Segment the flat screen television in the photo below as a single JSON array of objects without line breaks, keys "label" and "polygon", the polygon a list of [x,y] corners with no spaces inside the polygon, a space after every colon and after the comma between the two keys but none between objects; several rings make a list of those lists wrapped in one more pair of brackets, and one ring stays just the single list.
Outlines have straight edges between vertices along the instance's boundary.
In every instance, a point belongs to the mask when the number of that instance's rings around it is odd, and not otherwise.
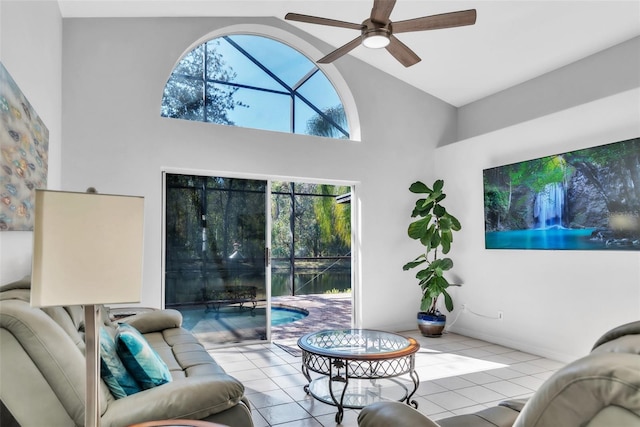
[{"label": "flat screen television", "polygon": [[591,250],[640,250],[640,137],[608,144],[487,169],[483,170],[484,196],[485,244],[486,249]]}]

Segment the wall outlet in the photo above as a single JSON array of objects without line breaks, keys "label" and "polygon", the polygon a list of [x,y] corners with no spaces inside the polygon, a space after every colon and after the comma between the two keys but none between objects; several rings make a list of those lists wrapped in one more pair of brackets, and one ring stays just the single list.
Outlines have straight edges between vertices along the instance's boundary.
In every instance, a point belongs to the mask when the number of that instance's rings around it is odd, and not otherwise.
[{"label": "wall outlet", "polygon": [[504,312],[500,311],[498,313],[498,318],[499,320],[503,320],[504,318],[503,313]]},{"label": "wall outlet", "polygon": [[463,312],[467,310],[467,306],[466,304],[463,304],[462,303],[461,308]]}]

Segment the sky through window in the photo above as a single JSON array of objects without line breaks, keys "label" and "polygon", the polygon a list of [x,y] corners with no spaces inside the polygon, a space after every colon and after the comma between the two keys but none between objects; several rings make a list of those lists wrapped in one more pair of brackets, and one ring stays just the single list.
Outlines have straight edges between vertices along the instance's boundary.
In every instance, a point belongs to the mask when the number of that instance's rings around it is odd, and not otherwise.
[{"label": "sky through window", "polygon": [[344,108],[335,89],[324,73],[304,55],[287,45],[267,37],[252,35],[238,34],[218,37],[201,44],[185,55],[175,67],[165,87],[161,111],[161,116],[268,130],[320,136],[341,139],[349,139],[349,131]]}]

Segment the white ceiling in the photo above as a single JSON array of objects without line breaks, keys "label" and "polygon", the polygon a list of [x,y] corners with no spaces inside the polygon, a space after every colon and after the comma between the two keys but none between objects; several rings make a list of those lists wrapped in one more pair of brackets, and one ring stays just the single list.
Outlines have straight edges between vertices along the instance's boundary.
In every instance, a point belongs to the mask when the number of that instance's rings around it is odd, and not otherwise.
[{"label": "white ceiling", "polygon": [[[461,106],[533,78],[640,35],[640,0],[613,1],[549,0],[528,1],[524,0],[485,0],[467,1],[445,0],[398,0],[391,16],[392,22],[429,15],[469,9],[477,9],[477,23],[472,26],[432,31],[398,34],[398,38],[415,51],[423,61],[406,69],[385,50],[371,50],[361,46],[351,51],[351,55],[455,106]],[[274,16],[283,20],[287,11],[358,23],[369,16],[373,0],[67,0],[59,0],[62,17],[153,17],[192,16]],[[359,33],[355,30],[286,21],[337,48],[356,37]]]}]

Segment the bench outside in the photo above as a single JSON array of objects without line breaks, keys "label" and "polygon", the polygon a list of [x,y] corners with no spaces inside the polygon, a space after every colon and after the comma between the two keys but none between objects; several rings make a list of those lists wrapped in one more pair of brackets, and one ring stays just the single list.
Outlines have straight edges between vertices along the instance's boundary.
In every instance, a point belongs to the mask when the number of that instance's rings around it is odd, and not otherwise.
[{"label": "bench outside", "polygon": [[205,313],[214,310],[216,313],[216,318],[218,318],[220,309],[223,306],[237,305],[240,310],[246,308],[250,310],[251,316],[255,316],[255,309],[257,304],[256,297],[256,286],[235,286],[223,289],[215,289],[208,292],[203,289],[203,296],[205,307]]}]

